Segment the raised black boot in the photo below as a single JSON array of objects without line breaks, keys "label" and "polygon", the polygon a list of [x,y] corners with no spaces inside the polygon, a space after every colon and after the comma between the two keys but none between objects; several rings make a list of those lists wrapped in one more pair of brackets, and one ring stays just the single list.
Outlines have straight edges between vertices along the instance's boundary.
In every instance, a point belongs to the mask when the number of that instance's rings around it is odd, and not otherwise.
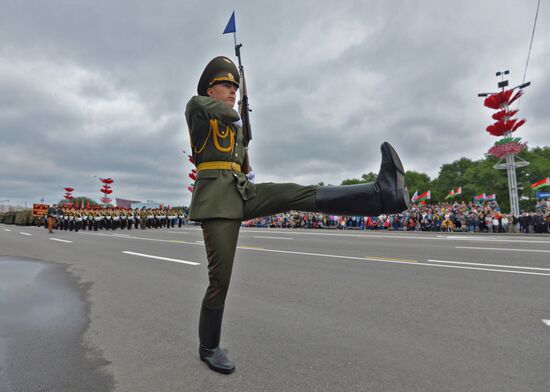
[{"label": "raised black boot", "polygon": [[199,337],[200,341],[199,352],[200,359],[208,365],[210,369],[220,373],[227,374],[232,373],[235,369],[234,363],[227,358],[224,352],[219,346],[224,307],[216,308],[208,308],[203,303],[201,310],[199,325]]},{"label": "raised black boot", "polygon": [[337,215],[360,216],[377,216],[383,213],[388,214],[399,213],[409,208],[410,200],[404,185],[404,170],[401,162],[396,152],[389,143],[385,142],[381,145],[382,160],[379,173],[375,182],[364,184],[337,186],[324,186],[318,188],[316,196],[316,205],[320,212]]}]

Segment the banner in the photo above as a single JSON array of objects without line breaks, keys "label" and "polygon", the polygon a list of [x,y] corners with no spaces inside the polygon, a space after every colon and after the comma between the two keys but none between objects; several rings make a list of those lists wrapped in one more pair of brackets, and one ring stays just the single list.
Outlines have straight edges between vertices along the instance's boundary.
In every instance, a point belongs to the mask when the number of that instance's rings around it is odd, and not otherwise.
[{"label": "banner", "polygon": [[536,198],[537,200],[544,199],[550,199],[550,192],[536,192]]},{"label": "banner", "polygon": [[43,216],[47,214],[47,211],[49,207],[49,205],[45,204],[33,204],[32,213],[33,216]]}]

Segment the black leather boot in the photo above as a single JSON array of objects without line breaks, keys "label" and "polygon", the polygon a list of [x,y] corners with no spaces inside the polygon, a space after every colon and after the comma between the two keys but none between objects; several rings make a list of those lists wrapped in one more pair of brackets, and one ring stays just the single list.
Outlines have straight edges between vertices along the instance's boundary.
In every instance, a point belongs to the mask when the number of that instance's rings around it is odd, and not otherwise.
[{"label": "black leather boot", "polygon": [[231,374],[235,369],[234,363],[227,358],[224,352],[219,346],[224,307],[218,308],[209,308],[204,305],[202,305],[199,323],[199,336],[200,342],[199,353],[200,359],[208,365],[210,369],[223,374]]},{"label": "black leather boot", "polygon": [[380,170],[376,181],[371,183],[340,186],[327,186],[319,187],[316,196],[316,204],[321,212],[336,215],[361,216],[377,216],[383,213],[389,214],[402,212],[410,207],[410,199],[404,185],[404,170],[401,162],[396,152],[389,143],[385,142],[381,145],[382,160]]}]

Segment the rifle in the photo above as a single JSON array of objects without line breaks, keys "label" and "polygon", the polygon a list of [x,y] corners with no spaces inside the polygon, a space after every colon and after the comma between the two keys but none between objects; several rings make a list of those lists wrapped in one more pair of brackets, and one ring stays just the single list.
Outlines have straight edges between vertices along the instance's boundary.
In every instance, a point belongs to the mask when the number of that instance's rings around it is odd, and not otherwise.
[{"label": "rifle", "polygon": [[240,85],[239,92],[240,90],[239,112],[242,123],[242,128],[244,139],[244,143],[246,150],[242,168],[242,172],[247,175],[252,170],[250,165],[248,151],[248,145],[252,137],[249,113],[252,111],[249,106],[247,89],[243,66],[241,62],[240,51],[242,44],[234,45],[237,58],[238,56],[239,66]]}]

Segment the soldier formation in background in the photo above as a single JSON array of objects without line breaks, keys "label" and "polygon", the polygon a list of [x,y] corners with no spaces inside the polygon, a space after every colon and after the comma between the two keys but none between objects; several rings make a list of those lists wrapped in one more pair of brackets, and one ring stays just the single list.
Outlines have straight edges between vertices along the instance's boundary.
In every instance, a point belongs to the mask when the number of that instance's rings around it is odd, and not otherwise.
[{"label": "soldier formation in background", "polygon": [[123,230],[140,229],[167,228],[180,227],[187,223],[187,215],[182,208],[159,208],[153,209],[144,207],[140,209],[128,209],[115,207],[109,208],[101,208],[81,209],[73,207],[69,208],[54,205],[48,209],[48,214],[45,218],[45,226],[51,233],[53,229],[69,231],[89,230],[87,231],[110,230],[115,230],[119,229]]}]

